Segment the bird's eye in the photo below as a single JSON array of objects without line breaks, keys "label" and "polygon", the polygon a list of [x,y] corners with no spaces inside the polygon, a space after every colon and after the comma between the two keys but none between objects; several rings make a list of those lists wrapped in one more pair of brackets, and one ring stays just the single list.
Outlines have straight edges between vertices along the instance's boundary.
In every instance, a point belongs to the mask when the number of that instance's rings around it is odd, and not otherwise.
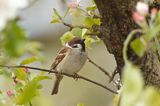
[{"label": "bird's eye", "polygon": [[73,48],[77,48],[78,47],[75,43],[75,45],[73,45]]}]

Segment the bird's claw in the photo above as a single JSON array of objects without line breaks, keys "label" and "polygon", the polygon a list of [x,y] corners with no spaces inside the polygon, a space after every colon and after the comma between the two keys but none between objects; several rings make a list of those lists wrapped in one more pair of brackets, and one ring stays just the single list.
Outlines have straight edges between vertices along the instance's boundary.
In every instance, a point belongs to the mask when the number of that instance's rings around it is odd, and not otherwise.
[{"label": "bird's claw", "polygon": [[60,72],[55,73],[55,74],[57,77],[62,75],[64,73],[60,71]]},{"label": "bird's claw", "polygon": [[76,82],[78,80],[79,76],[77,73],[74,73],[73,77],[75,80]]}]

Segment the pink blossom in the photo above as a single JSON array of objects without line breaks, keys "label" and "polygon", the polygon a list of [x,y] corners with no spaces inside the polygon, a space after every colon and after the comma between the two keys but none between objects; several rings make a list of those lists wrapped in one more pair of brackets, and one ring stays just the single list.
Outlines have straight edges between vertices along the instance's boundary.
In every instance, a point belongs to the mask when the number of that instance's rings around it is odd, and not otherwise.
[{"label": "pink blossom", "polygon": [[140,23],[138,22],[143,22],[145,19],[146,18],[137,12],[133,12],[132,16],[133,16],[134,21]]},{"label": "pink blossom", "polygon": [[149,6],[145,3],[141,2],[138,2],[136,6],[136,10],[139,14],[144,15],[144,16],[148,14],[149,10]]},{"label": "pink blossom", "polygon": [[156,8],[153,8],[151,11],[151,18],[154,19],[158,11]]},{"label": "pink blossom", "polygon": [[6,90],[7,97],[8,96],[12,96],[12,94],[11,90]]},{"label": "pink blossom", "polygon": [[24,68],[24,71],[27,73],[29,73],[29,69],[28,68]]},{"label": "pink blossom", "polygon": [[71,8],[75,8],[79,7],[79,3],[80,5],[81,0],[75,0],[77,1],[73,1],[69,3],[68,2],[68,7]]},{"label": "pink blossom", "polygon": [[159,11],[155,8],[154,8],[151,10],[151,14],[155,14]]},{"label": "pink blossom", "polygon": [[80,5],[75,2],[70,2],[72,3],[68,3],[68,7],[71,8],[76,8]]}]

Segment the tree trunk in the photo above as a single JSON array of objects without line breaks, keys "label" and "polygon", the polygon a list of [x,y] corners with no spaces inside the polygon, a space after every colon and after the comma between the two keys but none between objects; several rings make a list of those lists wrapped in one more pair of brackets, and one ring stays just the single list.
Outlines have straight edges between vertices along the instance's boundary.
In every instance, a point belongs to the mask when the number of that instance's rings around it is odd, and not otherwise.
[{"label": "tree trunk", "polygon": [[[132,19],[132,12],[138,0],[95,0],[95,2],[97,6],[102,17],[102,24],[100,27],[101,38],[106,46],[109,52],[113,54],[117,63],[117,69],[119,74],[121,75],[123,66],[124,66],[123,55],[122,56],[123,43],[129,33],[130,32],[137,27]],[[151,50],[146,53],[145,54],[141,59],[136,56],[134,52],[130,49],[129,48],[128,55],[129,59],[135,63],[141,68],[144,78],[146,84],[149,85],[153,85],[159,87],[160,87],[160,65],[156,54],[153,52]]]}]

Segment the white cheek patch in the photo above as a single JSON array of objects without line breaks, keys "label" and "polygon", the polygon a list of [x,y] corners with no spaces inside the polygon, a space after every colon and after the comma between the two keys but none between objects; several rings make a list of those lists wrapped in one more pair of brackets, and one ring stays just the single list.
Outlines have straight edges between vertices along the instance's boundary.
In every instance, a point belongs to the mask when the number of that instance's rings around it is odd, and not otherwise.
[{"label": "white cheek patch", "polygon": [[77,44],[78,49],[82,49],[82,45],[81,44]]},{"label": "white cheek patch", "polygon": [[[74,49],[82,49],[82,45],[80,44],[74,44],[78,46],[75,48]],[[74,48],[72,47],[67,43],[66,42],[65,46],[73,49]]]},{"label": "white cheek patch", "polygon": [[70,47],[68,43],[66,43],[65,46],[71,48],[72,48],[71,45]]}]

